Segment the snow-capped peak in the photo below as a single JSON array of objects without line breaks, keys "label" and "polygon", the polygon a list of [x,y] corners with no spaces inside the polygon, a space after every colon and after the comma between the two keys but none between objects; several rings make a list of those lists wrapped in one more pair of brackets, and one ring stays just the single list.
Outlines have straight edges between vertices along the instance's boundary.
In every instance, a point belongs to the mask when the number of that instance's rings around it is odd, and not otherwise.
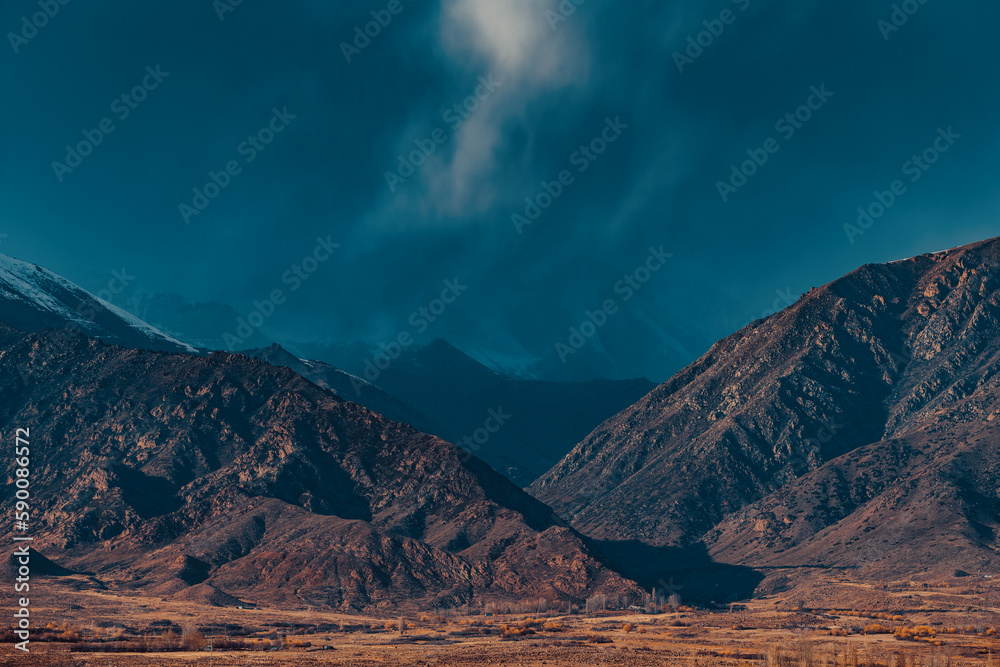
[{"label": "snow-capped peak", "polygon": [[114,305],[103,300],[56,273],[31,263],[0,254],[0,320],[22,331],[34,331],[45,328],[71,328],[87,335],[125,346],[172,351],[197,353],[195,348],[162,332]]}]

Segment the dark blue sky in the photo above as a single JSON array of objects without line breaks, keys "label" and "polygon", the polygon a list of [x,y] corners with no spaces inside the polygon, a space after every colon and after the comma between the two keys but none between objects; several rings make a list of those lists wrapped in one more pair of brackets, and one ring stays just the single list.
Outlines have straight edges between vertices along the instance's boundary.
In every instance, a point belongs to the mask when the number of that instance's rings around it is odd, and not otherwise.
[{"label": "dark blue sky", "polygon": [[[287,297],[262,326],[271,337],[303,341],[445,337],[468,349],[524,360],[547,359],[548,376],[646,375],[659,380],[721,336],[770,309],[779,290],[798,294],[864,264],[933,251],[997,235],[998,5],[984,0],[928,0],[897,29],[887,33],[894,3],[868,0],[779,2],[760,0],[615,3],[587,0],[563,21],[553,22],[558,0],[296,1],[269,3],[247,0],[218,17],[223,0],[67,3],[36,33],[22,19],[41,11],[38,1],[10,0],[2,5],[0,168],[2,252],[43,265],[97,291],[124,265],[144,290],[229,305],[244,316],[277,288]],[[554,348],[609,298],[620,308],[565,368]],[[898,178],[907,189],[874,225],[851,243],[843,228]],[[614,287],[662,245],[672,256],[630,300]],[[521,234],[511,219],[565,170],[568,186]],[[468,287],[424,332],[410,318],[457,278]],[[235,175],[202,212],[186,221],[179,209],[232,161]],[[913,183],[903,164],[933,145],[940,128],[962,135]],[[52,167],[106,118],[115,127],[71,173]],[[341,245],[298,289],[285,272],[314,253],[318,236]],[[724,203],[717,184],[748,158],[747,150],[768,160]],[[347,62],[344,51],[374,11],[391,21]],[[434,153],[401,182],[385,177],[417,143]],[[711,27],[722,34],[699,37],[706,46],[679,69],[676,55]],[[815,106],[793,132],[775,123],[808,102]],[[271,124],[279,131],[261,150],[246,140]],[[577,152],[603,134],[614,139],[601,154]],[[484,99],[457,113],[453,107],[478,90]],[[145,82],[141,103],[120,98]],[[822,86],[833,95],[824,101],[810,95]]]}]

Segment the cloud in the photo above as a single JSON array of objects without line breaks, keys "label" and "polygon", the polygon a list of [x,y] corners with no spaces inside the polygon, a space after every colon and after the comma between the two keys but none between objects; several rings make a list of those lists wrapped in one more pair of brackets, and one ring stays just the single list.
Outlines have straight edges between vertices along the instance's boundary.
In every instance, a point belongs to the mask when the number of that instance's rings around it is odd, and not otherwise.
[{"label": "cloud", "polygon": [[[443,65],[459,80],[469,82],[469,95],[477,87],[477,76],[487,76],[503,82],[501,87],[472,114],[451,137],[451,151],[433,157],[421,170],[418,208],[426,214],[422,220],[451,220],[484,213],[497,203],[502,191],[503,174],[498,152],[508,147],[506,132],[516,128],[530,135],[532,131],[524,116],[528,107],[565,88],[585,83],[589,72],[589,50],[583,37],[582,20],[573,15],[554,31],[546,16],[546,11],[557,11],[556,0],[442,0],[438,37],[445,58]],[[406,146],[413,141],[412,136],[400,137],[399,146]]]},{"label": "cloud", "polygon": [[471,52],[487,60],[493,70],[499,74],[518,79],[520,85],[552,89],[573,83],[585,70],[582,49],[572,25],[559,24],[559,30],[553,30],[546,16],[546,11],[559,11],[554,0],[507,0],[501,3],[494,0],[444,0],[441,34],[442,44],[451,56],[461,58]]},{"label": "cloud", "polygon": [[501,117],[495,112],[485,111],[479,115],[471,117],[460,129],[454,138],[455,148],[450,162],[440,161],[429,165],[427,177],[427,196],[439,212],[451,216],[483,213],[494,201],[496,189],[491,177],[497,168],[496,151],[502,146]]}]

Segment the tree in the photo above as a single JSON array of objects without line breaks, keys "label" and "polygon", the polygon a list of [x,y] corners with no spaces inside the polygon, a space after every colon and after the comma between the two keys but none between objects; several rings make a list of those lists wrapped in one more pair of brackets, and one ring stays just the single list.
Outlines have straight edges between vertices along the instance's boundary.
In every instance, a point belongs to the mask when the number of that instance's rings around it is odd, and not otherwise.
[{"label": "tree", "polygon": [[207,645],[207,641],[203,634],[191,626],[186,626],[181,637],[181,644],[187,651],[199,651]]},{"label": "tree", "polygon": [[606,610],[607,606],[607,596],[603,594],[598,594],[586,600],[586,613],[593,613],[602,610]]}]

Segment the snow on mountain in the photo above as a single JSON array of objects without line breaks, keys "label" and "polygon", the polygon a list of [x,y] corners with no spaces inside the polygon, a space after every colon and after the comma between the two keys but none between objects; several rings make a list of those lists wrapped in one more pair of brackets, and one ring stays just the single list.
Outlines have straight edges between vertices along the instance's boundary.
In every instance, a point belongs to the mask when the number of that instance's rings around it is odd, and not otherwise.
[{"label": "snow on mountain", "polygon": [[197,353],[195,348],[162,332],[130,314],[90,293],[68,280],[42,267],[4,255],[0,255],[0,320],[17,329],[30,332],[48,328],[71,330],[112,343],[130,347],[163,351]]}]

